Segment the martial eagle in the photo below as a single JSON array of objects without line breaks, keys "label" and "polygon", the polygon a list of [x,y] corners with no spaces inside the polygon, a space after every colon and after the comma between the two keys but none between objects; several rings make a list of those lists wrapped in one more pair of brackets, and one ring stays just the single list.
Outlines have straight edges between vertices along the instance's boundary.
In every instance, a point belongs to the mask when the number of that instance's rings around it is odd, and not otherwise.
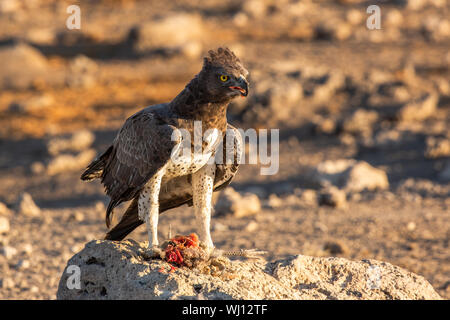
[{"label": "martial eagle", "polygon": [[[233,98],[248,96],[248,72],[231,50],[219,48],[215,51],[210,50],[201,70],[171,102],[149,106],[128,118],[118,133],[112,145],[99,157],[91,163],[81,177],[82,181],[100,178],[107,195],[111,198],[106,213],[106,224],[109,229],[112,210],[122,202],[132,200],[119,223],[108,232],[105,239],[114,240],[121,240],[145,221],[147,226],[149,241],[149,251],[154,252],[158,246],[157,227],[159,214],[167,210],[186,204],[193,205],[199,229],[200,238],[211,252],[214,248],[210,233],[210,224],[212,205],[212,193],[228,185],[237,171],[242,150],[242,138],[238,130],[227,123],[227,108]],[[192,154],[181,161],[175,159],[174,155],[186,141],[181,132],[189,132]],[[211,133],[201,143],[200,154],[195,150],[195,123],[201,123],[202,131]],[[227,139],[233,139],[232,143],[227,143]],[[226,156],[231,154],[232,161]]]}]

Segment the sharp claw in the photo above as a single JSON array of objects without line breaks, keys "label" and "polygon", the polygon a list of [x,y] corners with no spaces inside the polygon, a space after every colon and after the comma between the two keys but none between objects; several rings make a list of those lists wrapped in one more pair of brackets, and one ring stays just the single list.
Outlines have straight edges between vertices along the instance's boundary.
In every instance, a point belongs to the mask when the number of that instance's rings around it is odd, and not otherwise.
[{"label": "sharp claw", "polygon": [[162,249],[156,246],[155,246],[147,248],[144,252],[143,250],[142,256],[146,259],[162,258]]}]

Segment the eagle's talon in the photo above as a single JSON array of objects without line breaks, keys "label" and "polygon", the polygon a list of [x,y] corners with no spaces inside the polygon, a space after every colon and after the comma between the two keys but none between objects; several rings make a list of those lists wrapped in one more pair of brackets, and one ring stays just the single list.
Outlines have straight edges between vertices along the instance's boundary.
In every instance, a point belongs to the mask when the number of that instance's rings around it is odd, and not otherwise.
[{"label": "eagle's talon", "polygon": [[163,251],[159,247],[155,246],[148,247],[148,248],[142,252],[142,256],[146,259],[151,259],[162,258]]}]

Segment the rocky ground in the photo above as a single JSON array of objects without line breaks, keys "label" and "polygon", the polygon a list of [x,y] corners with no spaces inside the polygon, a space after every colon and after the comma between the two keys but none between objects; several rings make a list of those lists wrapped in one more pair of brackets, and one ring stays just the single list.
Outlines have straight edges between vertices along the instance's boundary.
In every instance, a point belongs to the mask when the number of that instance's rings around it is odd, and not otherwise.
[{"label": "rocky ground", "polygon": [[[231,188],[218,196],[212,234],[216,245],[222,249],[255,248],[268,250],[268,259],[280,259],[292,254],[382,260],[425,277],[442,297],[450,299],[450,21],[450,4],[444,0],[412,0],[381,2],[381,30],[366,29],[367,1],[214,1],[180,1],[165,3],[157,1],[78,1],[82,14],[81,30],[68,30],[65,26],[69,1],[36,0],[27,2],[2,0],[0,7],[0,299],[55,299],[59,280],[69,258],[89,241],[102,238],[105,232],[104,213],[107,200],[99,183],[81,183],[79,176],[84,167],[112,141],[118,129],[126,118],[144,106],[172,99],[201,67],[202,55],[209,49],[225,44],[233,49],[251,72],[249,97],[230,106],[229,121],[239,128],[280,129],[279,170],[276,175],[260,175],[261,165],[242,165]],[[192,208],[182,207],[161,215],[160,237],[165,238],[168,232],[188,234],[194,231]],[[139,228],[129,237],[139,241],[146,240],[145,228]]]},{"label": "rocky ground", "polygon": [[[221,256],[205,260],[196,255],[190,267],[176,268],[159,259],[145,259],[142,254],[146,249],[146,242],[138,243],[132,240],[126,240],[121,243],[97,240],[89,242],[84,249],[69,260],[58,287],[57,298],[64,300],[88,299],[93,300],[116,299],[153,299],[216,300],[221,299],[256,300],[301,299],[316,300],[333,299],[346,300],[350,299],[381,300],[403,299],[414,300],[418,299],[435,300],[441,298],[424,278],[388,263],[373,260],[351,261],[343,258],[331,257],[324,258],[299,255],[293,255],[285,259],[269,262],[260,259],[255,261],[230,261],[227,257]],[[74,278],[73,266],[78,266],[83,279],[79,283]]]}]

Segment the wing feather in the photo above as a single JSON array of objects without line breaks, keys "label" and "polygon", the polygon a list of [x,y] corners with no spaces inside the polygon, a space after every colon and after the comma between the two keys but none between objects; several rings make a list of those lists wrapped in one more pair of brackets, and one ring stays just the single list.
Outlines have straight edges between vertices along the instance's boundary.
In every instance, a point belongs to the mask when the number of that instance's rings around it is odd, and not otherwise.
[{"label": "wing feather", "polygon": [[176,128],[160,121],[150,110],[144,110],[134,115],[127,120],[119,132],[114,141],[112,155],[102,175],[102,182],[105,187],[106,193],[111,197],[111,201],[108,207],[106,220],[108,227],[110,222],[110,215],[113,208],[122,202],[133,199],[140,191],[152,176],[168,162],[173,148],[179,144],[179,140],[172,140],[172,135]]}]

